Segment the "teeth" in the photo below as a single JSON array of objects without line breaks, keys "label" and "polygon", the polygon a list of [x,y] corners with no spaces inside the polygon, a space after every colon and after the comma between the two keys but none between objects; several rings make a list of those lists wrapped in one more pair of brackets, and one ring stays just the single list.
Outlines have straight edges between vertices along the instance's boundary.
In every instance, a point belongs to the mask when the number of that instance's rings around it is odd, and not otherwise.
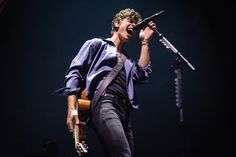
[{"label": "teeth", "polygon": [[133,30],[128,28],[127,31],[128,33],[132,35],[133,34]]},{"label": "teeth", "polygon": [[128,29],[128,31],[132,31],[133,33],[133,30],[132,29]]}]

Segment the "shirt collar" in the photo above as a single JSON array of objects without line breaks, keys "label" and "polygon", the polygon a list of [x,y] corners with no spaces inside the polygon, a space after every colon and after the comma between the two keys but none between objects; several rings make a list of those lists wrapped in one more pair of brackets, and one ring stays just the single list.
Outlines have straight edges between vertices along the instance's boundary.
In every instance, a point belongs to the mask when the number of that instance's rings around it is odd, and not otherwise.
[{"label": "shirt collar", "polygon": [[[112,38],[105,38],[107,39],[103,39],[103,40],[112,45],[115,46],[115,45],[111,39]],[[124,50],[123,49],[123,54],[127,57],[128,57],[128,53]]]},{"label": "shirt collar", "polygon": [[112,45],[115,46],[115,45],[111,39],[112,38],[105,38],[107,39],[103,39],[103,40]]}]

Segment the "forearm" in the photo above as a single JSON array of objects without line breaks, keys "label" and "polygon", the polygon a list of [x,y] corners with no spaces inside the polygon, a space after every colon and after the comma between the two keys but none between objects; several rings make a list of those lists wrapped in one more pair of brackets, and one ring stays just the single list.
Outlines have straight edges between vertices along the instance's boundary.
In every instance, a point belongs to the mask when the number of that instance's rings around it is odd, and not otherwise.
[{"label": "forearm", "polygon": [[139,61],[139,65],[143,68],[145,68],[150,62],[150,49],[149,44],[152,37],[154,33],[154,29],[156,29],[156,24],[151,21],[150,21],[148,25],[148,26],[143,29],[140,30],[139,36],[141,40],[141,51]]},{"label": "forearm", "polygon": [[71,94],[73,95],[68,95],[67,99],[68,107],[68,114],[71,114],[71,110],[72,111],[76,109],[77,98],[76,95],[75,95]]},{"label": "forearm", "polygon": [[150,62],[150,54],[149,41],[145,39],[144,39],[141,44],[141,51],[139,61],[139,65],[143,68],[145,68]]},{"label": "forearm", "polygon": [[78,113],[76,109],[77,98],[76,95],[71,95],[73,94],[69,95],[68,96],[67,98],[68,102],[68,106],[67,121],[67,125],[70,132],[73,132],[74,126],[73,128],[74,124],[79,124]]}]

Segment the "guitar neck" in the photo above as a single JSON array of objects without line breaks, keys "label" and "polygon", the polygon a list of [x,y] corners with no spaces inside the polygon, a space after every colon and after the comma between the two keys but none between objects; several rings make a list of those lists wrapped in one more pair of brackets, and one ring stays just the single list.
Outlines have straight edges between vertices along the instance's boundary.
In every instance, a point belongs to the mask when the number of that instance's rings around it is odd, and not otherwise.
[{"label": "guitar neck", "polygon": [[80,138],[79,127],[78,125],[74,125],[74,129],[73,133],[75,142],[75,148],[76,148],[78,143],[80,142]]}]

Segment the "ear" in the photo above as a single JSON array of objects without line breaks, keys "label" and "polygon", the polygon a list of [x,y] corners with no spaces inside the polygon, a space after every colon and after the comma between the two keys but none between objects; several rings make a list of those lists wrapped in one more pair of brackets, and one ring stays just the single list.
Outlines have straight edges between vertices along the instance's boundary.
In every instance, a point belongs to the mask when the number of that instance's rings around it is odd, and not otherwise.
[{"label": "ear", "polygon": [[120,21],[115,21],[114,24],[115,27],[119,27],[120,25]]},{"label": "ear", "polygon": [[114,27],[116,31],[117,31],[120,25],[120,21],[118,20],[114,22]]}]

